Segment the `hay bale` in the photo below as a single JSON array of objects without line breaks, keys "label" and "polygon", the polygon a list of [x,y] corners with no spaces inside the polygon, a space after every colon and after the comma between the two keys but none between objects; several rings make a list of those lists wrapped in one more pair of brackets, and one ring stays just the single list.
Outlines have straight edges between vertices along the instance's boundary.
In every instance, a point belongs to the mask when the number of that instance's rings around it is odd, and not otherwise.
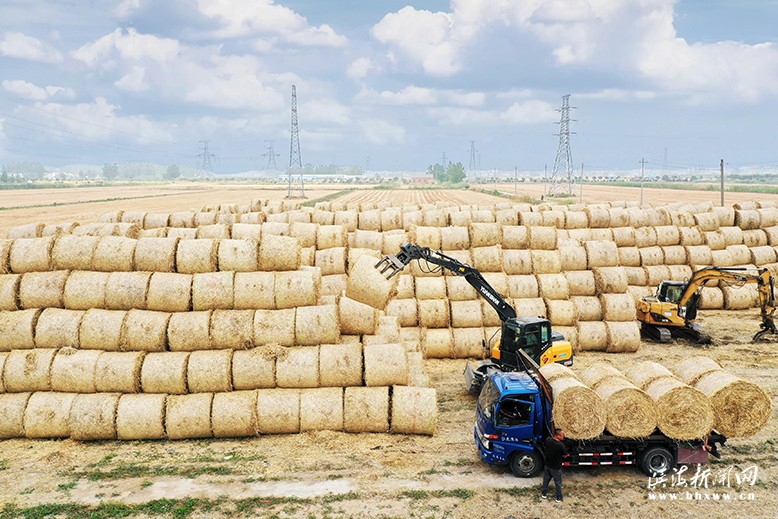
[{"label": "hay bale", "polygon": [[673,376],[665,376],[656,379],[645,386],[644,391],[655,401],[657,412],[657,425],[664,434],[672,438],[680,440],[692,440],[701,438],[711,431],[714,425],[714,411],[708,398],[700,391],[685,384]]},{"label": "hay bale", "polygon": [[[519,211],[519,224],[526,227],[534,225],[543,225],[543,218],[541,213],[532,211],[532,213],[528,207],[527,211]],[[538,206],[533,206],[531,207],[535,208]]]},{"label": "hay bale", "polygon": [[12,240],[4,239],[0,239],[0,274],[7,274],[11,272],[10,259],[9,259],[11,247],[15,241]]},{"label": "hay bale", "polygon": [[676,246],[665,246],[661,248],[664,262],[667,265],[686,265],[688,261],[686,248],[677,244]]},{"label": "hay bale", "polygon": [[19,287],[21,279],[21,274],[0,274],[0,311],[14,311],[19,309]]},{"label": "hay bale", "polygon": [[347,232],[353,232],[357,229],[358,219],[358,214],[356,211],[347,210],[343,211],[335,211],[334,219],[333,221],[334,225],[343,226]]},{"label": "hay bale", "polygon": [[217,271],[218,251],[218,240],[206,239],[182,239],[178,242],[176,254],[176,272],[181,273],[191,274],[198,273],[208,273]]},{"label": "hay bale", "polygon": [[403,221],[402,208],[386,208],[381,211],[380,216],[380,227],[384,232],[394,230],[403,229]]},{"label": "hay bale", "polygon": [[550,381],[554,402],[552,417],[555,426],[561,429],[567,437],[578,440],[593,439],[599,436],[605,430],[607,416],[604,404],[597,394],[575,378],[568,376],[561,376]]},{"label": "hay bale", "polygon": [[168,323],[167,331],[168,349],[171,351],[187,351],[206,350],[211,349],[211,311],[194,311],[192,312],[182,312],[172,313]]},{"label": "hay bale", "polygon": [[171,395],[166,398],[165,421],[165,429],[169,439],[184,439],[212,437],[211,416],[213,397],[213,393],[199,393],[186,395]]},{"label": "hay bale", "polygon": [[196,239],[210,239],[215,240],[228,239],[231,237],[229,225],[222,223],[215,223],[207,225],[199,225],[195,234]]},{"label": "hay bale", "polygon": [[680,233],[678,227],[671,225],[666,225],[664,226],[660,226],[654,227],[654,231],[656,234],[656,246],[669,246],[678,245],[680,242]]},{"label": "hay bale", "polygon": [[634,321],[636,317],[636,307],[632,296],[626,293],[620,294],[613,294],[608,293],[599,295],[602,307],[603,319],[607,321]]},{"label": "hay bale", "polygon": [[435,299],[446,299],[446,280],[442,277],[424,277],[415,279],[415,290],[416,298],[420,300]]},{"label": "hay bale", "polygon": [[257,413],[256,402],[257,394],[253,391],[237,391],[230,393],[215,393],[213,399],[211,420],[214,437],[220,438],[257,436]]},{"label": "hay bale", "polygon": [[703,245],[705,241],[704,235],[700,228],[695,226],[696,227],[679,227],[680,240],[680,244],[684,246],[696,246]]},{"label": "hay bale", "polygon": [[86,310],[94,308],[105,308],[105,293],[108,280],[110,273],[104,272],[80,271],[73,271],[67,277],[63,292],[63,303],[65,308],[73,310]]},{"label": "hay bale", "polygon": [[722,227],[718,230],[723,234],[725,240],[726,246],[733,245],[739,245],[743,243],[743,231],[740,227],[730,226],[725,226],[727,227]]},{"label": "hay bale", "polygon": [[138,240],[119,236],[105,236],[100,238],[94,251],[91,269],[96,271],[109,272],[129,272],[135,270],[134,256]]},{"label": "hay bale", "polygon": [[685,246],[686,253],[688,262],[691,264],[700,265],[710,265],[713,261],[713,256],[711,253],[711,249],[706,245],[699,245],[695,246]]},{"label": "hay bale", "polygon": [[709,398],[714,412],[714,426],[718,432],[729,437],[751,437],[760,431],[766,424],[772,414],[772,405],[770,396],[765,390],[756,384],[739,378],[722,370],[709,372],[700,377],[694,385],[695,389],[701,392]]},{"label": "hay bale", "polygon": [[729,252],[731,255],[734,265],[745,265],[749,263],[751,259],[751,253],[749,248],[745,245],[729,245],[725,250]]},{"label": "hay bale", "polygon": [[768,237],[766,233],[763,229],[755,229],[753,230],[747,230],[743,231],[743,245],[744,245],[750,248],[764,246],[768,245]]},{"label": "hay bale", "polygon": [[[193,284],[192,275],[163,272],[154,272],[150,279],[147,297],[147,309],[152,310],[174,312],[187,312],[191,309],[192,303],[192,288]],[[194,276],[200,276],[203,274],[197,274]]]},{"label": "hay bale", "polygon": [[558,250],[553,250],[549,251],[543,250],[532,250],[531,253],[533,273],[538,274],[556,274],[561,272],[561,258]]},{"label": "hay bale", "polygon": [[[640,344],[640,330],[637,322],[633,320],[621,322],[606,321],[607,344],[606,349],[606,353],[630,353],[638,351]],[[630,294],[626,295],[634,307],[634,300]]]},{"label": "hay bale", "polygon": [[[526,299],[517,299],[513,300],[513,305],[516,310],[518,316],[528,316],[547,317],[545,302],[542,298],[530,298]],[[501,322],[495,311],[485,301],[483,302],[484,310],[484,322],[485,326],[500,326]]]},{"label": "hay bale", "polygon": [[587,261],[587,257],[585,248],[581,246],[569,246],[561,247],[560,245],[559,249],[561,264],[561,268],[563,272],[572,271],[586,270],[588,264]]},{"label": "hay bale", "polygon": [[293,346],[295,343],[295,327],[296,309],[285,309],[283,310],[258,310],[253,313],[253,344],[257,345],[270,344],[274,343],[283,346]]},{"label": "hay bale", "polygon": [[48,308],[43,310],[38,319],[35,328],[35,348],[63,348],[67,347],[76,348],[79,346],[79,330],[80,322],[84,315],[83,311],[64,310],[55,308]]},{"label": "hay bale", "polygon": [[34,223],[30,224],[26,224],[9,228],[7,232],[7,237],[10,239],[25,239],[41,237],[45,227],[45,223]]},{"label": "hay bale", "polygon": [[232,385],[235,390],[250,390],[262,388],[276,388],[275,371],[276,358],[287,350],[276,345],[268,345],[246,350],[238,350],[233,352],[232,367]]},{"label": "hay bale", "polygon": [[314,388],[319,386],[319,346],[311,346],[305,347],[288,348],[284,353],[279,355],[276,361],[276,382],[278,387],[287,388]]},{"label": "hay bale", "polygon": [[257,395],[257,429],[260,434],[300,433],[300,391],[296,389],[270,389],[268,390],[258,390]]},{"label": "hay bale", "polygon": [[739,209],[735,208],[735,214],[734,225],[744,230],[759,229],[761,222],[761,214],[755,209]]},{"label": "hay bale", "polygon": [[[457,276],[446,276],[446,289],[448,297],[450,301],[459,301],[477,299],[478,295],[474,288],[469,283],[465,278]],[[401,292],[398,288],[398,299]],[[412,292],[409,297],[415,297]],[[402,286],[402,279],[400,282],[400,286]]]},{"label": "hay bale", "polygon": [[259,255],[258,244],[255,240],[232,239],[221,239],[218,245],[218,260],[219,270],[224,271],[252,272],[259,269]]},{"label": "hay bale", "polygon": [[622,294],[627,292],[628,281],[626,272],[623,267],[594,267],[592,269],[596,291],[597,294],[606,294],[615,293]]},{"label": "hay bale", "polygon": [[635,246],[639,247],[639,248],[656,246],[658,242],[658,237],[657,232],[655,227],[646,226],[635,229]]},{"label": "hay bale", "polygon": [[429,227],[445,227],[447,224],[447,217],[445,212],[440,210],[432,209],[429,209],[422,211],[422,225]]},{"label": "hay bale", "polygon": [[105,305],[106,309],[118,310],[145,309],[150,280],[152,273],[148,272],[112,272],[108,277],[105,287]]},{"label": "hay bale", "polygon": [[25,392],[26,393],[0,394],[0,438],[20,438],[25,436],[24,425],[24,418],[25,412],[31,393]]},{"label": "hay bale", "polygon": [[99,237],[83,236],[64,235],[56,238],[51,253],[51,265],[53,270],[91,270],[92,266],[93,256],[99,240]]},{"label": "hay bale", "polygon": [[357,433],[364,432],[389,432],[389,387],[347,387],[345,390],[343,406],[344,431]]},{"label": "hay bale", "polygon": [[233,354],[232,350],[216,350],[214,351],[193,351],[189,356],[187,366],[187,384],[189,393],[218,392],[232,391],[232,370]]},{"label": "hay bale", "polygon": [[567,279],[569,292],[571,296],[578,295],[595,295],[596,291],[596,285],[593,271],[583,270],[581,271],[567,271],[564,274]]},{"label": "hay bale", "polygon": [[255,312],[250,310],[215,310],[211,315],[210,329],[211,343],[211,347],[215,349],[243,349],[252,347],[256,343],[254,339],[254,324]]},{"label": "hay bale", "polygon": [[169,223],[169,227],[184,228],[191,228],[195,227],[194,218],[196,214],[192,211],[181,211],[179,212],[174,212],[170,214]]},{"label": "hay bale", "polygon": [[36,325],[41,312],[40,308],[10,312],[4,311],[0,311],[0,351],[21,350],[35,348],[35,343],[34,338]]},{"label": "hay bale", "polygon": [[[253,240],[257,242],[261,242],[262,232],[262,227],[259,221],[255,223],[244,222],[242,223],[236,223],[232,225],[231,235],[232,239],[239,240]],[[243,217],[241,219],[243,222]]]},{"label": "hay bale", "polygon": [[318,301],[321,289],[321,275],[319,270],[315,269],[299,270],[300,271],[278,272],[275,275],[275,283],[274,287],[275,297],[275,307],[281,309],[316,305]]},{"label": "hay bale", "polygon": [[641,250],[636,247],[618,247],[618,264],[623,267],[639,267],[641,264]]},{"label": "hay bale", "polygon": [[612,228],[613,240],[618,247],[634,247],[636,242],[635,233],[635,229],[630,226]]},{"label": "hay bale", "polygon": [[493,223],[470,223],[468,227],[470,238],[470,244],[472,248],[479,247],[486,247],[500,245],[502,241],[502,227]]},{"label": "hay bale", "polygon": [[439,250],[441,247],[441,228],[439,227],[415,226],[410,228],[409,235],[409,240],[414,243],[422,247],[428,247],[434,250]]},{"label": "hay bale", "polygon": [[103,352],[96,350],[78,350],[67,346],[59,350],[52,363],[51,370],[51,387],[53,391],[80,393],[96,393],[96,368],[98,359]]},{"label": "hay bale", "polygon": [[588,206],[584,208],[584,213],[587,215],[589,223],[589,227],[594,228],[606,228],[611,226],[610,221],[610,214],[608,209],[594,207],[592,206]]},{"label": "hay bale", "polygon": [[[387,306],[385,310],[385,315],[396,317],[400,325],[403,326],[413,327],[418,325],[418,314],[417,301],[414,299],[392,299]],[[367,307],[367,305],[363,305],[373,311],[376,311],[371,307]]]},{"label": "hay bale", "polygon": [[529,248],[532,250],[555,250],[557,247],[557,231],[556,227],[535,226],[528,227]]},{"label": "hay bale", "polygon": [[93,350],[118,351],[121,347],[121,334],[127,313],[124,311],[118,311],[98,309],[91,309],[86,311],[81,319],[78,334],[78,338],[79,348],[85,350]]},{"label": "hay bale", "polygon": [[450,301],[450,306],[451,326],[455,328],[471,328],[483,326],[483,318],[481,302],[477,300],[471,300],[467,301]]},{"label": "hay bale", "polygon": [[450,358],[453,353],[453,334],[451,328],[440,328],[436,329],[430,328],[423,328],[421,334],[421,347],[424,354],[425,358]]},{"label": "hay bale", "polygon": [[697,356],[688,357],[679,363],[672,366],[672,372],[685,383],[689,385],[694,386],[701,377],[709,373],[723,370],[720,364],[709,357],[702,355],[695,355]]},{"label": "hay bale", "polygon": [[596,390],[597,385],[611,378],[616,378],[624,380],[627,380],[623,373],[616,368],[609,364],[597,363],[584,370],[579,372],[577,376],[581,382],[592,389]]},{"label": "hay bale", "polygon": [[233,306],[235,310],[256,309],[275,309],[275,275],[271,272],[236,272],[234,276],[233,289]]},{"label": "hay bale", "polygon": [[396,254],[404,244],[408,243],[409,239],[408,234],[402,230],[393,230],[382,234],[382,246],[381,250],[382,254]]},{"label": "hay bale", "polygon": [[123,351],[148,351],[159,352],[167,350],[167,329],[171,314],[166,312],[160,312],[135,309],[128,311],[123,323],[120,336],[120,346]]},{"label": "hay bale", "polygon": [[162,394],[147,394],[131,395],[125,394],[120,396],[116,413],[116,424],[117,438],[121,440],[134,440],[161,439],[165,438],[165,412],[167,396]]},{"label": "hay bale", "polygon": [[392,390],[391,419],[391,432],[402,434],[422,434],[433,435],[437,425],[437,394],[435,388],[425,388],[401,386],[394,386]]},{"label": "hay bale", "polygon": [[192,275],[191,291],[192,297],[192,310],[224,309],[230,309],[234,308],[234,272],[208,272],[206,273],[199,273]]},{"label": "hay bale", "polygon": [[319,350],[319,386],[324,387],[362,386],[363,382],[362,346],[358,343],[349,344],[322,344]]},{"label": "hay bale", "polygon": [[604,322],[600,321],[579,321],[576,326],[579,350],[584,351],[605,351],[607,347],[607,330]]},{"label": "hay bale", "polygon": [[336,274],[332,275],[322,276],[322,281],[320,297],[320,302],[323,302],[324,298],[328,297],[339,297],[344,293],[346,289],[348,276],[345,274]]},{"label": "hay bale", "polygon": [[585,321],[598,321],[602,320],[602,305],[599,298],[594,296],[571,296],[570,301],[574,304],[577,317],[578,320]]},{"label": "hay bale", "polygon": [[343,430],[343,388],[327,388],[305,389],[300,391],[300,431],[320,431],[324,430],[339,431]]},{"label": "hay bale", "polygon": [[19,285],[19,306],[24,309],[37,308],[62,308],[64,305],[64,287],[70,271],[53,271],[51,272],[30,272],[22,275]]},{"label": "hay bale", "polygon": [[[527,250],[520,250],[510,249],[508,250],[502,250],[502,271],[509,275],[525,275],[533,273],[531,251]],[[560,269],[561,267],[561,255],[560,257]]]},{"label": "hay bale", "polygon": [[471,245],[470,241],[469,230],[468,226],[453,226],[451,227],[445,227],[440,229],[441,247],[444,250],[465,250],[470,249]]},{"label": "hay bale", "polygon": [[484,354],[484,329],[481,327],[472,327],[470,328],[456,328],[452,330],[453,338],[453,345],[452,356],[455,358],[483,358]]},{"label": "hay bale", "polygon": [[588,241],[583,244],[587,255],[588,268],[601,267],[616,266],[618,259],[618,249],[615,242],[611,242],[596,240]]},{"label": "hay bale", "polygon": [[355,265],[351,265],[346,291],[346,296],[350,298],[368,305],[380,310],[384,309],[396,290],[398,280],[396,276],[388,280],[374,268],[375,263],[375,259],[368,256],[363,256],[358,259]]},{"label": "hay bale", "polygon": [[378,313],[373,307],[346,297],[341,297],[338,301],[338,306],[340,329],[341,333],[349,335],[355,335],[372,334],[375,332],[378,320]]},{"label": "hay bale", "polygon": [[95,365],[94,373],[95,387],[95,392],[136,393],[140,391],[142,365],[145,357],[145,352],[119,352],[111,351],[100,354]]},{"label": "hay bale", "polygon": [[504,249],[514,249],[521,250],[528,249],[529,245],[529,240],[527,228],[524,226],[518,226],[512,225],[510,226],[502,226],[501,230],[502,232],[502,239],[501,244]]},{"label": "hay bale", "polygon": [[335,247],[322,250],[316,251],[314,265],[320,268],[323,276],[338,274],[345,274],[347,271],[346,265],[347,255],[347,249],[344,247]]},{"label": "hay bale", "polygon": [[641,267],[623,267],[626,275],[627,276],[628,288],[632,286],[638,286],[643,287],[647,285],[647,277],[645,269]]},{"label": "hay bale", "polygon": [[740,310],[752,308],[758,306],[758,291],[754,285],[746,285],[741,287],[723,286],[721,288],[723,296],[724,309],[731,310]]},{"label": "hay bale", "polygon": [[[507,293],[510,298],[534,298],[539,297],[539,289],[537,277],[533,275],[508,275],[508,289]],[[474,296],[477,295],[474,290]],[[455,299],[448,297],[453,301]]]},{"label": "hay bale", "polygon": [[606,414],[606,429],[613,435],[626,438],[639,438],[651,435],[657,427],[657,415],[655,403],[648,395],[636,387],[623,377],[606,377],[594,389],[596,393],[604,403]]},{"label": "hay bale", "polygon": [[146,354],[143,359],[140,376],[141,388],[144,393],[187,394],[187,368],[190,352],[157,352]]},{"label": "hay bale", "polygon": [[662,365],[651,361],[644,361],[634,365],[624,373],[629,380],[639,388],[645,390],[653,381],[666,377],[674,378],[673,373]]},{"label": "hay bale", "polygon": [[428,328],[442,328],[450,326],[450,312],[448,302],[442,299],[434,299],[432,300],[418,300],[417,304],[419,317],[419,325]]},{"label": "hay bale", "polygon": [[357,222],[357,230],[381,231],[381,215],[379,210],[366,210],[358,213]]},{"label": "hay bale", "polygon": [[651,266],[643,267],[646,273],[647,283],[650,286],[658,286],[661,281],[670,279],[670,272],[668,267],[664,265],[660,265],[656,266]]},{"label": "hay bale", "polygon": [[546,309],[546,314],[552,325],[557,326],[574,326],[578,318],[577,306],[573,301],[567,300],[557,300],[545,299]]},{"label": "hay bale", "polygon": [[[196,229],[192,228],[169,228],[166,237],[170,239],[170,238],[182,240],[184,239],[193,240],[196,238]],[[176,250],[177,252],[177,245]]]},{"label": "hay bale", "polygon": [[24,435],[28,438],[65,438],[70,435],[69,422],[70,411],[76,395],[72,393],[38,392],[31,395],[24,410]]},{"label": "hay bale", "polygon": [[84,441],[112,439],[116,439],[116,414],[120,395],[109,393],[97,393],[95,394],[79,394],[74,398],[69,417],[69,425],[70,435],[72,439]]},{"label": "hay bale", "polygon": [[565,300],[569,299],[570,295],[567,279],[563,274],[537,274],[536,276],[539,290],[539,296],[546,299],[557,300]]},{"label": "hay bale", "polygon": [[665,263],[664,256],[662,248],[658,246],[639,248],[641,261],[640,263],[644,266],[661,265]]},{"label": "hay bale", "polygon": [[698,308],[702,310],[713,309],[717,309],[719,310],[724,308],[724,298],[723,293],[720,288],[714,287],[706,287],[701,293],[700,299],[698,303]]},{"label": "hay bale", "polygon": [[402,344],[374,344],[364,345],[363,350],[364,372],[364,381],[366,386],[388,386],[396,384],[404,385],[408,383],[408,364],[406,351]]},{"label": "hay bale", "polygon": [[550,363],[541,367],[540,372],[546,380],[549,383],[561,378],[569,378],[578,379],[578,375],[571,369],[559,363]]},{"label": "hay bale", "polygon": [[316,345],[324,343],[337,343],[340,339],[340,328],[338,307],[335,303],[330,305],[326,305],[302,307],[297,308],[295,322],[295,331],[296,343],[300,345]]},{"label": "hay bale", "polygon": [[43,272],[51,269],[51,253],[55,242],[53,237],[46,238],[24,238],[16,239],[11,242],[8,260],[8,265],[13,273],[39,272]]},{"label": "hay bale", "polygon": [[775,263],[778,258],[776,255],[776,251],[773,247],[765,245],[763,246],[752,247],[750,250],[751,256],[750,263],[751,263],[757,266],[763,266],[771,263]]}]

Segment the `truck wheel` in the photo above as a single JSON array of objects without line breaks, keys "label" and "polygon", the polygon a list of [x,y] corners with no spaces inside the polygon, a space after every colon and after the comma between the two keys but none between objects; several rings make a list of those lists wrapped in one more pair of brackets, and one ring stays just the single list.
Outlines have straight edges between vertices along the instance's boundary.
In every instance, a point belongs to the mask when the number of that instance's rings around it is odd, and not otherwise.
[{"label": "truck wheel", "polygon": [[543,466],[543,460],[541,456],[537,451],[533,450],[534,451],[517,451],[511,456],[510,463],[510,468],[515,477],[531,477],[539,473]]},{"label": "truck wheel", "polygon": [[645,450],[641,457],[641,467],[644,473],[649,476],[654,476],[663,475],[672,470],[676,465],[674,457],[670,451],[663,447],[655,447]]}]

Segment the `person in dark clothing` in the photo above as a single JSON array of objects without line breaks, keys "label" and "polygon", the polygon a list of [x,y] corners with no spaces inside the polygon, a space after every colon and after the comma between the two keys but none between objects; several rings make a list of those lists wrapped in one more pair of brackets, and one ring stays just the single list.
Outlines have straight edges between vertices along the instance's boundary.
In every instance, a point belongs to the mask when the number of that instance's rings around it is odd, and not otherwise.
[{"label": "person in dark clothing", "polygon": [[541,498],[547,499],[548,487],[551,479],[553,478],[555,484],[556,502],[562,502],[563,498],[562,493],[562,475],[561,470],[563,457],[568,454],[567,448],[563,442],[564,438],[563,432],[559,429],[555,429],[553,435],[546,438],[544,442],[545,463],[543,481],[541,492]]}]

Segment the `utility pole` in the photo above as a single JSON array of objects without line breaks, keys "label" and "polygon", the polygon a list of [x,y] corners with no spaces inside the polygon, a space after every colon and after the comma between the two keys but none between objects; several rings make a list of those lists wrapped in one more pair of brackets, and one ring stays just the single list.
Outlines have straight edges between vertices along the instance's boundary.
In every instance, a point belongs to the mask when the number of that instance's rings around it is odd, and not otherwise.
[{"label": "utility pole", "polygon": [[269,140],[265,140],[267,152],[262,155],[263,157],[267,156],[268,160],[266,169],[269,171],[277,171],[276,157],[280,155],[274,152],[273,143],[275,141]]},{"label": "utility pole", "polygon": [[641,166],[641,171],[640,198],[640,207],[644,206],[643,205],[643,198],[644,176],[644,167],[646,163],[645,159],[643,157],[640,162]]},{"label": "utility pole", "polygon": [[208,144],[211,141],[207,140],[202,140],[198,142],[203,144],[203,151],[197,155],[198,158],[202,158],[201,169],[206,170],[213,172],[213,168],[211,159],[216,157],[214,154],[209,152]]},{"label": "utility pole", "polygon": [[471,139],[470,144],[470,153],[469,164],[468,169],[470,174],[475,176],[477,179],[477,173],[475,173],[476,169],[476,156],[475,141]]},{"label": "utility pole", "polygon": [[724,207],[725,202],[724,187],[724,159],[720,159],[720,177],[721,203],[721,207]]}]

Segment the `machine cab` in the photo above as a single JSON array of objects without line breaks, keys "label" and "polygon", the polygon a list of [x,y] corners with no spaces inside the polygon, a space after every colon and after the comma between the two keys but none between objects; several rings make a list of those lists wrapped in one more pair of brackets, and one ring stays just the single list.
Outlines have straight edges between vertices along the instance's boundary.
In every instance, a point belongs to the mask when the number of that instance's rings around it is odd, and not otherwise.
[{"label": "machine cab", "polygon": [[499,347],[499,359],[504,368],[518,369],[520,365],[518,351],[520,349],[524,350],[532,359],[541,365],[541,357],[553,344],[552,332],[550,322],[546,319],[535,317],[522,317],[507,320],[503,322]]},{"label": "machine cab", "polygon": [[[661,282],[657,289],[656,297],[659,302],[668,303],[675,305],[679,304],[687,287],[687,283],[682,281],[668,281],[666,280]],[[689,298],[685,306],[679,306],[678,311],[679,316],[688,320],[693,320],[696,318],[698,302],[700,297],[699,291]]]}]

